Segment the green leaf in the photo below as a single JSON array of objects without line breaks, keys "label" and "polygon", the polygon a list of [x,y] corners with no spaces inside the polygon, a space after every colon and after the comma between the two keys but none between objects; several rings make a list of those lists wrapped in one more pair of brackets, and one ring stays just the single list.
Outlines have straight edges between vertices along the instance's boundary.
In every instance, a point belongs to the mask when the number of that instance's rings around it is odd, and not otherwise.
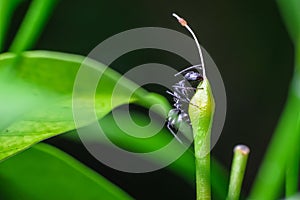
[{"label": "green leaf", "polygon": [[123,200],[132,199],[123,191],[93,171],[63,152],[49,145],[43,144],[38,144],[28,150],[0,164],[0,195],[1,199],[11,200],[15,199],[30,200],[41,200],[66,199],[79,200],[100,199],[111,200],[118,199]]},{"label": "green leaf", "polygon": [[[40,141],[53,136],[75,129],[75,127],[72,110],[72,97],[73,87],[77,72],[82,62],[85,58],[81,56],[45,51],[24,52],[16,64],[15,55],[10,53],[0,55],[0,97],[1,101],[0,108],[1,115],[0,126],[0,161]],[[135,96],[129,99],[123,97],[126,93],[131,91],[137,85],[127,79],[123,79],[118,83],[124,93],[114,97],[115,104],[111,106],[112,92],[117,82],[121,75],[116,72],[93,60],[85,60],[85,65],[101,70],[105,70],[102,76],[96,92],[95,97],[87,96],[83,91],[75,101],[80,101],[80,109],[86,110],[92,106],[96,107],[95,111],[98,119],[102,118],[115,107],[122,104],[132,102],[137,99],[145,105],[150,105],[155,102],[167,107],[165,101],[154,95],[150,94],[141,88],[135,92]],[[93,119],[87,119],[83,125],[91,123]],[[95,105],[92,103],[94,99],[95,98]],[[86,80],[87,85],[89,80]]]}]

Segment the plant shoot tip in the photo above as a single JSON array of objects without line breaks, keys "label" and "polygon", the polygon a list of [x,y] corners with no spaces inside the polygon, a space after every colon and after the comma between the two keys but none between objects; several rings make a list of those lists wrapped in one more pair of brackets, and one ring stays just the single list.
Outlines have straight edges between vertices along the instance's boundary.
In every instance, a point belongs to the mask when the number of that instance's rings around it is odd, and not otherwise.
[{"label": "plant shoot tip", "polygon": [[177,15],[178,14],[173,13],[172,15],[176,18],[181,25],[185,27],[187,26],[187,21]]},{"label": "plant shoot tip", "polygon": [[248,146],[244,145],[236,145],[234,149],[234,152],[239,152],[245,155],[248,155],[250,152],[250,150]]},{"label": "plant shoot tip", "polygon": [[172,16],[176,18],[180,24],[188,30],[192,36],[195,42],[199,53],[201,64],[203,68],[202,71],[203,69],[203,77],[205,80],[206,76],[205,68],[204,64],[204,60],[201,48],[197,38],[193,31],[189,26],[187,22],[187,21],[180,17],[175,13],[172,13]]}]

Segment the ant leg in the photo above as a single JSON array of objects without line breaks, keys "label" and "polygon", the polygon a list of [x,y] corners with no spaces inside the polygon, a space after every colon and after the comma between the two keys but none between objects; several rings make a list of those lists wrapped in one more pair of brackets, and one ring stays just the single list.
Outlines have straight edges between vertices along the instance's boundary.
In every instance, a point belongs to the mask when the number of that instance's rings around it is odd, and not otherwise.
[{"label": "ant leg", "polygon": [[205,88],[197,88],[191,87],[179,86],[173,85],[175,86],[171,86],[175,88],[186,89],[195,90],[195,91],[199,89],[201,89],[201,90]]},{"label": "ant leg", "polygon": [[167,93],[172,96],[175,97],[176,97],[173,93],[167,90],[166,93]]},{"label": "ant leg", "polygon": [[[182,101],[192,105],[200,109],[200,107],[190,102],[191,100],[188,98],[182,99],[184,98],[180,98],[180,96],[177,96],[170,92],[171,91],[166,91],[167,93],[176,98],[181,100]],[[204,88],[200,88],[198,89],[202,89]]]},{"label": "ant leg", "polygon": [[174,94],[169,91],[167,91],[167,93],[178,99],[179,99],[184,102],[192,105],[200,109],[201,108],[196,105],[190,102],[190,99],[186,98],[184,99],[179,96],[174,95]]},{"label": "ant leg", "polygon": [[190,102],[190,105],[197,107],[199,110],[200,108],[200,107]]},{"label": "ant leg", "polygon": [[165,92],[176,98],[184,102],[189,103],[189,99],[185,98],[184,100],[181,96],[178,95],[178,96],[173,93],[169,91],[167,91]]},{"label": "ant leg", "polygon": [[170,122],[168,122],[167,125],[167,127],[174,137],[181,143],[184,143],[180,140],[182,139],[179,139],[179,138],[170,126]]},{"label": "ant leg", "polygon": [[189,99],[185,98],[187,99],[184,99],[180,96],[178,94],[178,96],[173,93],[169,91],[166,91],[166,93],[167,93],[174,97],[175,98],[176,98],[184,102],[189,103]]}]

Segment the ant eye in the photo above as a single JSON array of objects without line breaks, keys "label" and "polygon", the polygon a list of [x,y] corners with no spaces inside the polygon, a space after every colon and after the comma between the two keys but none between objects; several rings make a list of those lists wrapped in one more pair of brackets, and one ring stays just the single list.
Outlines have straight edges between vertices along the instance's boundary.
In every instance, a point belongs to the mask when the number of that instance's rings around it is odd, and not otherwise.
[{"label": "ant eye", "polygon": [[202,81],[203,81],[203,76],[199,74],[197,78],[197,80]]}]

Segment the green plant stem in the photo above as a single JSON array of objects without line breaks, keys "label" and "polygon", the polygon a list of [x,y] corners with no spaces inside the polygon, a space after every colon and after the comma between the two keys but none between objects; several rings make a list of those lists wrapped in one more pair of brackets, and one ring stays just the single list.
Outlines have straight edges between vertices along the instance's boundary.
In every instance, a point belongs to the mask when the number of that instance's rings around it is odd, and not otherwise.
[{"label": "green plant stem", "polygon": [[228,200],[238,200],[240,196],[241,189],[245,171],[247,163],[248,156],[250,151],[248,147],[244,145],[237,145],[234,149],[234,155],[231,169],[231,173],[230,177],[228,194],[227,199]]},{"label": "green plant stem", "polygon": [[[298,51],[296,55],[296,69],[295,74],[299,77],[294,79],[297,81],[300,81],[299,74],[296,73],[300,71],[300,57],[299,53],[300,43],[300,11],[299,13],[300,5],[300,1],[296,0],[278,0],[278,4],[281,11],[287,27],[292,38]],[[289,197],[296,194],[298,190],[299,180],[299,160],[300,158],[299,147],[288,156],[286,171],[286,183],[285,187],[286,197]],[[295,82],[294,85],[298,85],[298,88],[295,89],[299,91],[299,83]],[[297,127],[300,127],[299,122]],[[300,129],[298,129],[298,134],[300,131]]]},{"label": "green plant stem", "polygon": [[[196,189],[197,195],[197,200],[211,199],[210,175],[210,152],[205,155],[202,154],[210,151],[210,133],[209,133],[206,138],[205,142],[199,147],[199,145],[195,145],[195,154],[196,174],[196,185],[197,191]],[[197,142],[195,139],[195,144],[197,144]]]},{"label": "green plant stem", "polygon": [[194,138],[194,146],[196,170],[196,182],[197,196],[197,200],[207,200],[211,199],[210,176],[210,141],[211,129],[215,107],[214,100],[210,85],[206,77],[203,82],[199,84],[198,88],[202,88],[197,91],[191,100],[189,107],[189,114],[191,121],[193,130]]},{"label": "green plant stem", "polygon": [[12,13],[11,10],[11,5],[9,0],[4,0],[0,1],[0,52],[2,52],[4,47],[4,42],[5,38],[9,19]]},{"label": "green plant stem", "polygon": [[26,15],[16,36],[13,41],[12,45],[10,47],[9,51],[17,53],[19,53],[26,50],[31,49],[39,37],[40,34],[44,27],[44,26],[48,19],[57,1],[58,0],[33,0]]},{"label": "green plant stem", "polygon": [[254,183],[250,197],[250,199],[258,199],[271,200],[276,199],[280,190],[280,186],[283,182],[284,176],[286,174],[287,164],[291,162],[290,160],[291,156],[295,153],[300,140],[300,131],[299,131],[300,123],[300,70],[300,13],[299,15],[300,2],[296,0],[279,0],[278,3],[290,33],[295,45],[296,50],[295,59],[295,70],[291,86],[289,92],[289,96],[286,105],[268,149],[256,179]]},{"label": "green plant stem", "polygon": [[5,39],[8,26],[9,23],[14,10],[20,2],[20,0],[1,0],[0,3],[0,53],[3,51],[5,43]]},{"label": "green plant stem", "polygon": [[298,0],[277,0],[278,5],[284,19],[286,27],[287,27],[291,37],[295,44],[297,44],[297,40],[299,39],[300,31],[300,14],[299,10],[300,6],[300,1]]},{"label": "green plant stem", "polygon": [[[297,152],[296,151],[290,159],[289,157],[289,161],[287,165],[286,174],[286,183],[285,187],[286,197],[290,197],[297,194],[298,189],[299,185],[299,164],[299,153]],[[298,157],[296,156],[294,155],[298,155]]]},{"label": "green plant stem", "polygon": [[280,190],[280,185],[282,184],[289,155],[293,154],[299,142],[300,138],[300,134],[296,132],[298,124],[297,120],[299,117],[299,111],[300,99],[292,92],[290,95],[289,99],[281,119],[266,153],[265,158],[261,166],[258,174],[254,183],[250,197],[250,199],[258,199],[271,200],[276,199]]}]

